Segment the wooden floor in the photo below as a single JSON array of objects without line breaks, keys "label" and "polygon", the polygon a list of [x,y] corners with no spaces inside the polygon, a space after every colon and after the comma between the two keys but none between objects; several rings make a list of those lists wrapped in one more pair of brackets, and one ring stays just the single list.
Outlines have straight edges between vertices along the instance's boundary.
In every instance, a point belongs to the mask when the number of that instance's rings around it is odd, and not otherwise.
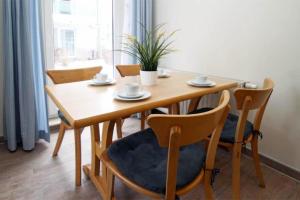
[{"label": "wooden floor", "polygon": [[[15,199],[34,200],[48,199],[53,200],[57,199],[61,200],[68,199],[101,199],[95,188],[89,180],[83,175],[82,187],[75,187],[74,178],[74,153],[73,132],[69,131],[66,136],[59,154],[57,158],[53,159],[51,155],[56,140],[57,134],[52,134],[51,139],[51,144],[42,141],[38,143],[35,150],[31,152],[24,152],[20,150],[14,153],[9,153],[3,144],[0,145],[0,200],[6,199],[11,200]],[[244,156],[242,160],[241,175],[241,187],[242,199],[263,199],[281,200],[288,199],[300,199],[300,183],[268,167],[264,166],[262,167],[266,182],[266,188],[262,189],[257,186],[252,160]],[[215,195],[217,199],[230,199],[231,195],[231,174],[230,153],[219,149],[216,163],[216,167],[220,168],[221,172],[217,177],[214,185]],[[126,200],[134,200],[149,199],[136,193],[128,188],[118,181],[116,183],[115,192],[117,199]],[[88,128],[83,133],[82,140],[83,164],[90,163],[90,136]],[[202,186],[199,187],[180,199],[189,200],[204,199]],[[124,127],[124,134],[128,134],[138,130],[139,125],[137,120],[131,119],[125,122]]]}]

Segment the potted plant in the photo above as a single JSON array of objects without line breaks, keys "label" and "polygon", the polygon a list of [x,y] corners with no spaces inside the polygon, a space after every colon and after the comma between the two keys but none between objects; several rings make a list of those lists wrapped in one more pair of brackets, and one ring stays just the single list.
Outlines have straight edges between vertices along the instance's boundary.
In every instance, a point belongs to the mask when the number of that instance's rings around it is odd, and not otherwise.
[{"label": "potted plant", "polygon": [[172,36],[177,32],[175,31],[167,35],[162,29],[164,25],[159,25],[154,27],[152,31],[147,31],[145,26],[141,25],[145,31],[145,39],[142,41],[138,41],[138,39],[131,35],[126,35],[125,38],[126,39],[123,44],[123,48],[121,51],[134,57],[137,59],[141,66],[140,77],[141,75],[141,81],[142,85],[146,85],[148,86],[156,84],[157,78],[157,69],[159,61],[161,58],[174,51],[170,46],[174,42],[170,40]]}]

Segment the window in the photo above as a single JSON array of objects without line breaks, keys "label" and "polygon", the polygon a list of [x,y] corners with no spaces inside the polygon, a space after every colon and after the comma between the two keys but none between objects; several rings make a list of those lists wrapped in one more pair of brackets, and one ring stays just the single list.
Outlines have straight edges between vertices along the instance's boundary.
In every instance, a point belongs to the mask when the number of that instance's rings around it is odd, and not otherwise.
[{"label": "window", "polygon": [[53,0],[53,28],[54,66],[57,67],[90,66],[94,66],[98,65],[103,67],[103,71],[112,76],[113,74],[113,55],[112,48],[113,50],[112,35],[112,0]]},{"label": "window", "polygon": [[71,0],[60,0],[59,5],[59,12],[62,14],[71,14]]},{"label": "window", "polygon": [[64,62],[63,60],[68,59],[75,57],[75,36],[74,30],[60,28],[56,28],[54,32],[54,39],[55,59],[55,63],[58,64]]},{"label": "window", "polygon": [[[112,7],[113,5],[112,0],[42,0],[43,7],[44,19],[45,42],[46,64],[47,69],[98,66],[103,66],[102,72],[106,73],[112,78],[114,70],[113,64],[112,25],[113,14]],[[57,110],[54,105],[50,100],[49,107],[49,116],[53,117],[57,116]]]},{"label": "window", "polygon": [[74,43],[74,31],[72,30],[62,30],[63,38],[62,36],[63,40],[62,38],[63,49],[67,50],[66,51],[67,56],[70,57],[71,57],[75,55],[74,52],[75,54],[74,48],[75,50]]}]

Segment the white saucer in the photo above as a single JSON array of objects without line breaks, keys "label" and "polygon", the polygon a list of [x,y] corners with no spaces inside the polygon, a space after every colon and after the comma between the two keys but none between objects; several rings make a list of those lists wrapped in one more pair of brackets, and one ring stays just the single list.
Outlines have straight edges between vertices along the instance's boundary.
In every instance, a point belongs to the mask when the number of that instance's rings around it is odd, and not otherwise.
[{"label": "white saucer", "polygon": [[114,79],[108,79],[105,81],[99,81],[95,79],[91,79],[93,80],[90,80],[89,85],[96,86],[97,86],[112,85],[116,83],[116,80]]},{"label": "white saucer", "polygon": [[139,98],[145,95],[145,91],[141,91],[134,95],[129,95],[124,91],[119,91],[117,94],[119,97],[127,99],[134,99]]},{"label": "white saucer", "polygon": [[215,82],[208,80],[205,82],[201,83],[197,82],[194,80],[189,80],[191,81],[187,81],[187,84],[192,86],[199,87],[213,87],[217,84]]},{"label": "white saucer", "polygon": [[120,96],[120,93],[116,92],[114,95],[114,99],[124,101],[137,101],[147,99],[150,97],[151,97],[151,93],[148,91],[143,91],[142,90],[143,94],[142,96],[136,98],[132,98],[132,95],[129,99],[128,96],[126,97],[125,98]]},{"label": "white saucer", "polygon": [[169,78],[171,75],[167,73],[168,74],[158,74],[158,78]]}]

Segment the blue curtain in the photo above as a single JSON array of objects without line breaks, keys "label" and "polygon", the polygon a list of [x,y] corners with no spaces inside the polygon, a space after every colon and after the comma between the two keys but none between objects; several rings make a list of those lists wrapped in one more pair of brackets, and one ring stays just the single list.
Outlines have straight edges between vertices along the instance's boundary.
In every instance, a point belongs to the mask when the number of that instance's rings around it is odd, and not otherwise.
[{"label": "blue curtain", "polygon": [[9,151],[15,151],[19,144],[25,150],[33,150],[35,146],[35,142],[40,139],[50,140],[48,124],[47,104],[44,89],[45,82],[44,71],[43,44],[42,31],[41,0],[3,0],[3,30],[4,44],[3,48],[5,76],[4,77],[4,134],[8,147]]},{"label": "blue curtain", "polygon": [[[146,34],[145,27],[147,31],[151,31],[153,27],[152,23],[153,19],[153,11],[152,9],[153,5],[153,1],[151,0],[125,0],[124,8],[124,21],[123,34],[128,34],[136,36],[139,41],[144,41]],[[137,63],[137,62],[136,58],[130,56],[123,53],[122,58],[122,63],[127,64],[133,63],[133,64]],[[115,13],[116,16],[119,13]],[[117,3],[118,1],[119,0],[115,1]]]}]

